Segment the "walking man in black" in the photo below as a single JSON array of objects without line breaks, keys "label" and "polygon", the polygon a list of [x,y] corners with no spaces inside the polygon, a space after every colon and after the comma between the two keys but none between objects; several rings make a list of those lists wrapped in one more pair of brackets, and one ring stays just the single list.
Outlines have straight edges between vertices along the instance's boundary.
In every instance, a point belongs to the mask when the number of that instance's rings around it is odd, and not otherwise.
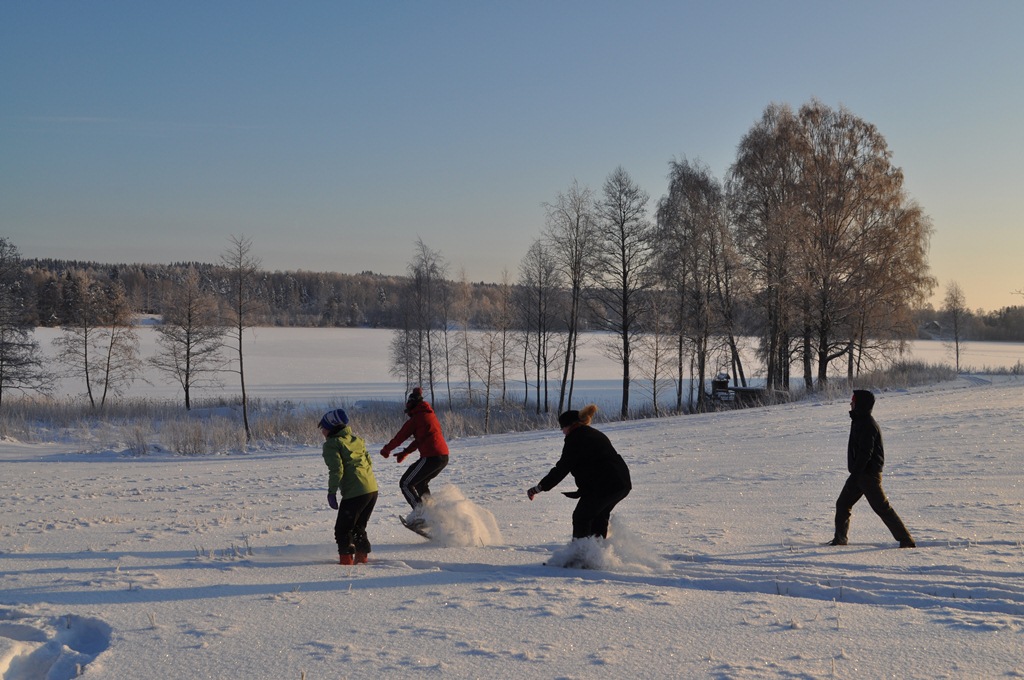
[{"label": "walking man in black", "polygon": [[852,397],[850,415],[852,422],[848,445],[848,469],[850,474],[836,502],[835,533],[830,545],[847,545],[852,508],[862,496],[866,497],[872,509],[882,520],[902,548],[915,548],[916,543],[890,503],[882,487],[882,471],[884,464],[884,449],[880,429],[872,415],[875,399],[873,394],[866,390],[855,390]]}]

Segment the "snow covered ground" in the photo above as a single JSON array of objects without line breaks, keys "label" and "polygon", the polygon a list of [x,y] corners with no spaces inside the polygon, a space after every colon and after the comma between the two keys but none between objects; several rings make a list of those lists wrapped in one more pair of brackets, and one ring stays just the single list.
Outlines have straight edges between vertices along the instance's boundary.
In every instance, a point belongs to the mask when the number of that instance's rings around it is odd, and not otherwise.
[{"label": "snow covered ground", "polygon": [[[326,469],[315,447],[207,457],[84,452],[73,445],[0,441],[0,673],[3,680],[38,678],[373,678],[415,674],[422,677],[561,678],[977,678],[1024,677],[1024,379],[968,377],[946,385],[879,393],[875,413],[887,440],[886,490],[920,547],[901,551],[863,500],[854,510],[850,546],[829,548],[834,502],[844,480],[848,400],[811,401],[761,409],[600,425],[631,465],[635,489],[614,514],[612,536],[596,554],[600,569],[565,569],[542,564],[564,554],[573,502],[554,491],[529,502],[525,492],[555,463],[562,443],[558,431],[452,440],[452,461],[434,486],[438,499],[465,521],[448,527],[443,541],[429,542],[403,528],[395,516],[408,510],[397,488],[404,465],[377,458],[381,496],[369,530],[374,547],[369,565],[338,566],[326,496]],[[359,385],[388,385],[387,377],[369,371],[342,385],[320,381],[329,359],[312,357],[286,371],[290,394],[308,383],[318,395],[359,397]]]}]

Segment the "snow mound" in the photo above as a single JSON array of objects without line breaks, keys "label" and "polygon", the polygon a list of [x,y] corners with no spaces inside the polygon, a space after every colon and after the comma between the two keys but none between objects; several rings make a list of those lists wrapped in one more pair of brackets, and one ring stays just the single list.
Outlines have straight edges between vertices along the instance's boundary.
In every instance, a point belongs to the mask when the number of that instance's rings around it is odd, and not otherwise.
[{"label": "snow mound", "polygon": [[549,566],[645,573],[666,573],[671,571],[671,565],[643,543],[641,538],[627,526],[623,520],[613,516],[610,522],[609,538],[593,537],[574,539],[565,546],[555,551],[547,562]]},{"label": "snow mound", "polygon": [[446,485],[438,492],[432,493],[425,498],[421,515],[429,528],[431,539],[443,545],[453,547],[483,546],[500,544],[502,539],[495,517],[491,512],[469,501],[455,485]]},{"label": "snow mound", "polygon": [[27,680],[31,678],[45,678],[49,680],[69,680],[80,676],[88,664],[109,647],[111,635],[110,625],[97,619],[72,615],[62,617],[40,616],[24,611],[12,609],[0,609],[0,676],[5,680]]}]

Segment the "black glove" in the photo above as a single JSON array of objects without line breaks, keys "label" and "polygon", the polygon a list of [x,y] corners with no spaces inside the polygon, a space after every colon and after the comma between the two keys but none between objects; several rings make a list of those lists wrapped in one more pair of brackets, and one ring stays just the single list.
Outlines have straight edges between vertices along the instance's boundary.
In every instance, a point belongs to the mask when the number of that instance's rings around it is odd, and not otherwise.
[{"label": "black glove", "polygon": [[576,499],[582,497],[582,493],[578,490],[574,491],[568,492],[562,492],[564,496],[572,499]]},{"label": "black glove", "polygon": [[537,494],[544,490],[538,485],[528,489],[527,493],[530,501],[532,501]]},{"label": "black glove", "polygon": [[328,503],[331,509],[337,510],[339,506],[338,504],[337,497],[335,493],[328,493]]}]

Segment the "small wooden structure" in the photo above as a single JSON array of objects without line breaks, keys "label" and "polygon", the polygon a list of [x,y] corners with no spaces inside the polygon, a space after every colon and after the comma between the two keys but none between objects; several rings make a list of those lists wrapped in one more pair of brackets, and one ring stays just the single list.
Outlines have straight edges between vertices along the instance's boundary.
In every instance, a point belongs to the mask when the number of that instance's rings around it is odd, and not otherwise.
[{"label": "small wooden structure", "polygon": [[761,405],[768,402],[769,392],[766,388],[752,387],[731,387],[729,390],[732,396],[732,400],[736,405],[741,407]]},{"label": "small wooden structure", "polygon": [[732,401],[733,397],[729,385],[729,375],[726,373],[720,373],[711,380],[711,398],[715,401]]},{"label": "small wooden structure", "polygon": [[711,402],[725,406],[746,407],[762,405],[779,398],[780,394],[763,387],[752,387],[730,386],[730,376],[724,372],[720,372],[711,380]]}]

